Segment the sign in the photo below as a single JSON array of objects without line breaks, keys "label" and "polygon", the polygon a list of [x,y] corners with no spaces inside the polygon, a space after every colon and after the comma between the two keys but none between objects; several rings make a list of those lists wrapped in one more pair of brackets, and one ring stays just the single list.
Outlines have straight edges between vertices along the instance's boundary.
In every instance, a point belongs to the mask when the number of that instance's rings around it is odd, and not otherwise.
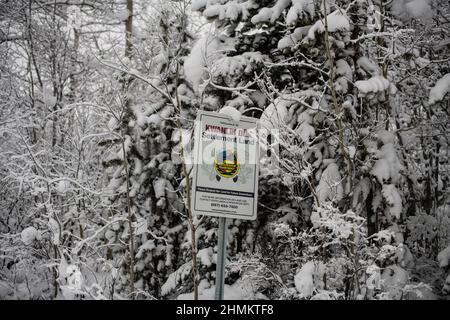
[{"label": "sign", "polygon": [[213,112],[199,111],[196,122],[194,142],[194,174],[192,187],[193,195],[192,211],[196,214],[228,218],[247,219],[252,220],[256,218],[257,209],[259,162],[259,148],[257,135],[258,125],[257,119],[242,116],[240,121],[236,122],[229,115]]}]

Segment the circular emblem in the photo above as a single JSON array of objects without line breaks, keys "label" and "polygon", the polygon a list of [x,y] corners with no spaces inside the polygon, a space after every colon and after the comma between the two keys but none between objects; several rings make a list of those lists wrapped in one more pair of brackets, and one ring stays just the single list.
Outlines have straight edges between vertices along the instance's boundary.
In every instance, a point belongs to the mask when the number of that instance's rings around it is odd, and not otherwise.
[{"label": "circular emblem", "polygon": [[232,178],[234,177],[239,173],[240,165],[237,158],[237,151],[228,149],[221,149],[215,154],[214,163],[214,168],[217,174],[224,178]]}]

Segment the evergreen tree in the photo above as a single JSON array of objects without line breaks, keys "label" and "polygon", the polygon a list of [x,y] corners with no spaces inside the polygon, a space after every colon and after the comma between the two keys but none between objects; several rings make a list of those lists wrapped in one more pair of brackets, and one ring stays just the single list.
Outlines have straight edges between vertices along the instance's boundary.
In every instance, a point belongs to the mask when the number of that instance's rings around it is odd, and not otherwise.
[{"label": "evergreen tree", "polygon": [[[406,283],[408,276],[403,268],[410,264],[410,254],[403,237],[405,219],[401,189],[405,185],[401,173],[403,168],[398,157],[398,145],[393,120],[399,106],[395,103],[397,88],[390,72],[392,68],[387,53],[395,47],[394,37],[410,32],[405,25],[389,20],[402,12],[394,5],[380,8],[367,1],[309,1],[305,0],[251,1],[193,1],[192,8],[214,23],[216,30],[210,42],[196,44],[203,46],[206,57],[205,61],[191,60],[186,72],[193,84],[198,87],[205,109],[217,109],[224,106],[233,106],[244,114],[259,117],[264,128],[278,130],[281,176],[262,176],[258,222],[251,227],[265,230],[264,237],[251,237],[252,246],[263,252],[272,251],[272,266],[281,265],[273,253],[277,246],[272,224],[288,223],[295,233],[305,231],[317,235],[310,238],[309,243],[321,249],[313,255],[301,255],[289,267],[295,267],[315,256],[331,270],[343,262],[336,259],[341,253],[348,259],[344,264],[348,276],[337,288],[345,291],[345,298],[355,298],[362,293],[359,282],[367,276],[357,270],[362,266],[348,266],[359,253],[355,248],[374,246],[366,258],[366,267],[373,263],[394,273]],[[363,235],[355,219],[352,234],[346,236],[352,247],[325,245],[325,239],[333,225],[322,224],[324,217],[331,216],[340,211],[343,220],[350,213],[363,218],[367,224]],[[423,10],[404,4],[417,20],[432,14],[431,8],[422,0]],[[289,190],[289,197],[277,197],[278,204],[270,209],[275,202],[270,191],[274,184],[281,190]],[[229,230],[236,236],[246,224],[238,222]],[[391,295],[398,297],[397,292],[386,289]],[[388,277],[386,270],[382,277]],[[276,139],[276,135],[267,138]]]},{"label": "evergreen tree", "polygon": [[[187,226],[181,181],[179,154],[174,150],[180,138],[179,121],[185,124],[185,119],[191,118],[191,106],[187,97],[181,105],[174,105],[172,97],[185,96],[188,90],[183,80],[182,69],[183,58],[188,52],[188,46],[191,38],[188,28],[188,18],[181,4],[175,2],[162,4],[155,20],[158,24],[151,30],[151,34],[157,34],[159,38],[149,37],[136,42],[136,36],[131,36],[132,49],[125,70],[112,66],[121,73],[120,80],[126,84],[121,109],[111,117],[110,126],[120,138],[105,164],[111,173],[108,189],[113,196],[109,198],[109,204],[114,207],[114,215],[124,215],[131,211],[130,219],[132,223],[124,222],[110,229],[105,235],[108,244],[133,241],[134,257],[129,249],[123,262],[121,283],[126,286],[130,285],[131,271],[130,267],[134,265],[133,275],[135,292],[159,298],[161,291],[161,287],[170,273],[184,263],[183,256],[180,252]],[[125,249],[120,246],[107,255],[112,257]],[[136,73],[151,80],[150,85],[140,80]],[[117,290],[122,290],[119,282]]]}]

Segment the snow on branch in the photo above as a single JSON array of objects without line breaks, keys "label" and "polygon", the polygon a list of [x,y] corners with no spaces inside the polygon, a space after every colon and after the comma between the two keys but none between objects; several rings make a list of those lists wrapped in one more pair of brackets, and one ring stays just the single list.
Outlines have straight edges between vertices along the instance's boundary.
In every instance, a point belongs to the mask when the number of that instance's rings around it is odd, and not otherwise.
[{"label": "snow on branch", "polygon": [[149,85],[155,90],[170,101],[175,106],[177,106],[175,101],[168,93],[154,85],[154,84],[152,80],[158,79],[155,77],[148,78],[140,74],[137,70],[121,67],[117,65],[97,58],[98,61],[103,65],[116,70],[133,76]]},{"label": "snow on branch", "polygon": [[401,29],[396,31],[390,32],[376,32],[365,34],[355,39],[351,39],[350,42],[352,43],[356,43],[366,39],[382,37],[397,37],[404,33],[415,33],[416,31],[412,29]]},{"label": "snow on branch", "polygon": [[443,100],[447,93],[450,92],[450,73],[448,73],[436,82],[435,86],[431,89],[428,103],[430,104],[434,104],[438,102]]}]

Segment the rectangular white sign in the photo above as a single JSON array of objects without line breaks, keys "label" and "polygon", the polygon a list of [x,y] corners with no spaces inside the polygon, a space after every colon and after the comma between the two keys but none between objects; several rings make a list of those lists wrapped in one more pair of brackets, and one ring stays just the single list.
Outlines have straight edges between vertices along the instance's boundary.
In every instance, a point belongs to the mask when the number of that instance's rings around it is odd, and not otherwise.
[{"label": "rectangular white sign", "polygon": [[192,209],[195,214],[231,218],[255,220],[257,211],[259,163],[258,126],[257,119],[242,116],[238,123],[227,115],[213,112],[199,111],[196,123],[194,141],[194,165]]}]

